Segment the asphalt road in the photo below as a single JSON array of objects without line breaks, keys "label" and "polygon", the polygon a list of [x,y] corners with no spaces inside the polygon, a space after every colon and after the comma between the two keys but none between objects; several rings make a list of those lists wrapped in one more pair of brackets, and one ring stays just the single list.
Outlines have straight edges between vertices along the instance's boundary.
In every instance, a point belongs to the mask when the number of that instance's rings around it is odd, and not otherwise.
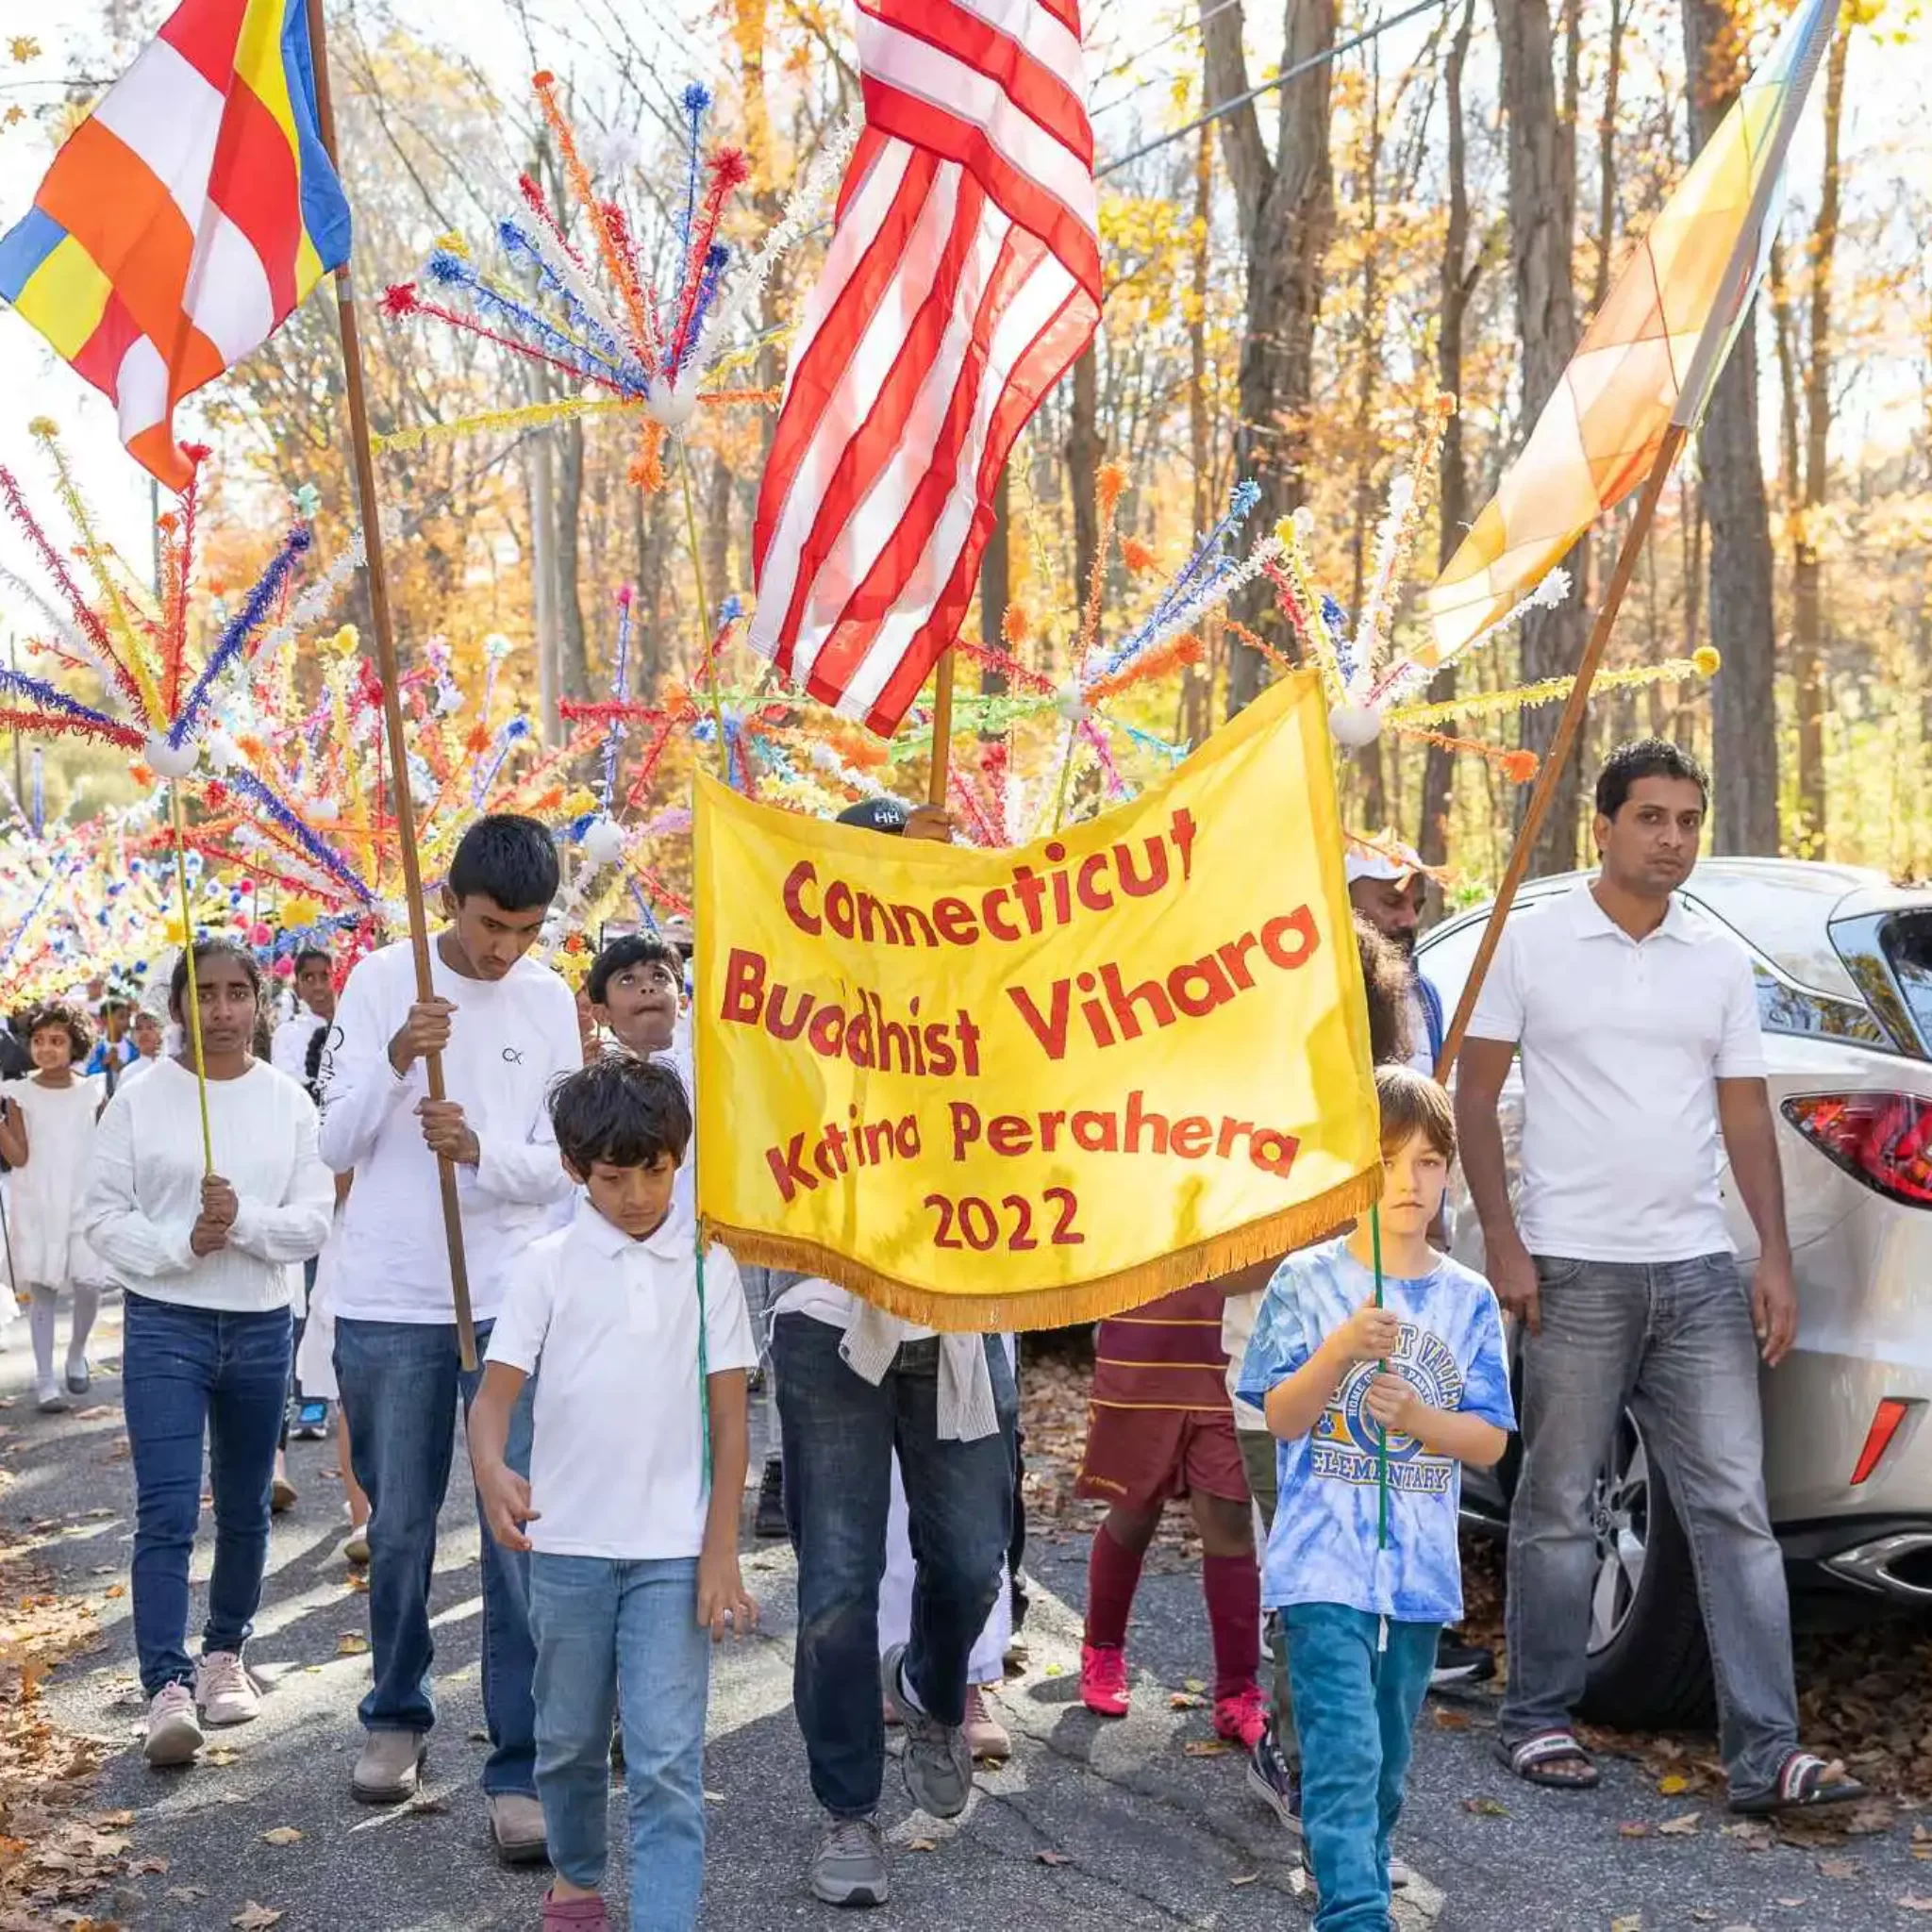
[{"label": "asphalt road", "polygon": [[[0,1400],[8,1401],[0,1512],[16,1530],[39,1523],[41,1554],[65,1589],[98,1603],[103,1644],[56,1671],[45,1692],[57,1719],[122,1745],[105,1766],[99,1806],[134,1812],[129,1861],[166,1864],[122,1879],[92,1910],[137,1932],[214,1932],[253,1903],[282,1912],[282,1932],[455,1932],[455,1928],[535,1927],[543,1874],[499,1869],[489,1853],[475,1776],[481,1761],[475,1531],[467,1491],[452,1491],[434,1601],[442,1721],[433,1738],[424,1799],[402,1812],[370,1812],[347,1791],[368,1657],[341,1648],[364,1631],[364,1599],[346,1586],[331,1445],[298,1445],[293,1468],[302,1501],[275,1528],[267,1594],[249,1657],[268,1693],[258,1724],[215,1736],[223,1757],[182,1773],[151,1773],[135,1749],[142,1711],[124,1594],[133,1500],[112,1374],[96,1380],[98,1414],[44,1419],[32,1414],[22,1324],[0,1355]],[[1100,1724],[1074,1697],[1084,1541],[1051,1529],[1035,1542],[1027,1668],[1003,1693],[1017,1749],[1009,1766],[983,1772],[964,1818],[942,1825],[915,1813],[889,1765],[886,1807],[895,1896],[870,1923],[937,1932],[991,1932],[991,1928],[1289,1927],[1307,1922],[1306,1890],[1280,1827],[1244,1790],[1241,1759],[1211,1752],[1206,1711],[1171,1708],[1170,1695],[1209,1674],[1208,1643],[1196,1581],[1185,1573],[1147,1576],[1132,1636],[1136,1708],[1124,1723]],[[1492,1703],[1479,1695],[1425,1713],[1399,1847],[1421,1879],[1399,1916],[1404,1932],[1569,1932],[1569,1928],[1888,1928],[1932,1924],[1932,1865],[1913,1858],[1910,1813],[1885,1831],[1825,1846],[1800,1846],[1726,1836],[1710,1803],[1661,1795],[1640,1765],[1612,1759],[1595,1797],[1532,1792],[1491,1759]],[[763,1544],[750,1554],[748,1575],[765,1611],[760,1636],[724,1654],[714,1674],[706,1784],[712,1800],[705,1927],[724,1932],[850,1922],[809,1899],[802,1875],[819,1824],[789,1702],[793,1599],[790,1551]],[[118,1352],[118,1315],[105,1310],[96,1360]]]}]

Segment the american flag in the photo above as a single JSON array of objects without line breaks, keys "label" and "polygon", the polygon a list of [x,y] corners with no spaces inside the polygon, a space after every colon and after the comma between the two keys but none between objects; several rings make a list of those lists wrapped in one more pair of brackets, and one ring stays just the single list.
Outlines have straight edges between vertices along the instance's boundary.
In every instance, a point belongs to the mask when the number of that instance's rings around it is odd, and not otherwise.
[{"label": "american flag", "polygon": [[991,525],[991,497],[1011,445],[1047,391],[1091,341],[1102,303],[1096,207],[1076,0],[859,0],[858,42],[867,121],[841,190],[834,236],[804,321],[761,488],[753,544],[758,603],[750,641],[795,684],[884,736],[894,731],[965,617]]}]

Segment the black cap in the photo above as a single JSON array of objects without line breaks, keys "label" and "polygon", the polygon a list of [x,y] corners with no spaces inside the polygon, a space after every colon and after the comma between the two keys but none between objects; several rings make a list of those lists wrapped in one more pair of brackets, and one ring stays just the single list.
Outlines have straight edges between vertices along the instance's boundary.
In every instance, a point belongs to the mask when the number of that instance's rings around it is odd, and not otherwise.
[{"label": "black cap", "polygon": [[838,813],[837,823],[894,835],[904,835],[909,817],[908,807],[896,799],[880,796],[858,802]]}]

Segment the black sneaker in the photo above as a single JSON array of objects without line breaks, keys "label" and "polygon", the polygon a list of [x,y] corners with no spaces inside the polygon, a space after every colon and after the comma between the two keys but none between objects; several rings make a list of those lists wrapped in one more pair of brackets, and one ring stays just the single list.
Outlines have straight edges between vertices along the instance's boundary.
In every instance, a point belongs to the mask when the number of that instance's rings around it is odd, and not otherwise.
[{"label": "black sneaker", "polygon": [[782,1460],[777,1456],[766,1458],[755,1516],[754,1534],[760,1540],[785,1540],[790,1534],[785,1507]]},{"label": "black sneaker", "polygon": [[1287,1760],[1276,1740],[1273,1719],[1250,1753],[1247,1778],[1250,1790],[1274,1810],[1285,1829],[1299,1839],[1303,1830],[1299,1813],[1300,1783],[1298,1767]]},{"label": "black sneaker", "polygon": [[1494,1654],[1486,1647],[1465,1643],[1445,1631],[1439,1638],[1438,1649],[1430,1687],[1439,1690],[1446,1687],[1474,1685],[1490,1681],[1495,1674]]}]

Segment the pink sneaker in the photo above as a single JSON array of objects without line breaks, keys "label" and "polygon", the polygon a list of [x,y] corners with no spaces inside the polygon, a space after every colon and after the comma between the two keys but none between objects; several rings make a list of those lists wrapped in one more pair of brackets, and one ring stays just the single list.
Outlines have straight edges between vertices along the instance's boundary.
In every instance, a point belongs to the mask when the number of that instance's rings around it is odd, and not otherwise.
[{"label": "pink sneaker", "polygon": [[557,1900],[552,1891],[546,1890],[542,1902],[541,1932],[611,1932],[604,1900],[596,1896],[567,1901]]},{"label": "pink sneaker", "polygon": [[1223,1739],[1240,1743],[1243,1750],[1252,1752],[1266,1731],[1270,1707],[1266,1695],[1257,1685],[1251,1684],[1236,1695],[1217,1699],[1214,1708],[1214,1727],[1217,1735]]},{"label": "pink sneaker", "polygon": [[1129,1710],[1129,1694],[1124,1650],[1121,1646],[1098,1646],[1083,1643],[1080,1686],[1082,1703],[1091,1711],[1105,1717],[1124,1717]]}]

